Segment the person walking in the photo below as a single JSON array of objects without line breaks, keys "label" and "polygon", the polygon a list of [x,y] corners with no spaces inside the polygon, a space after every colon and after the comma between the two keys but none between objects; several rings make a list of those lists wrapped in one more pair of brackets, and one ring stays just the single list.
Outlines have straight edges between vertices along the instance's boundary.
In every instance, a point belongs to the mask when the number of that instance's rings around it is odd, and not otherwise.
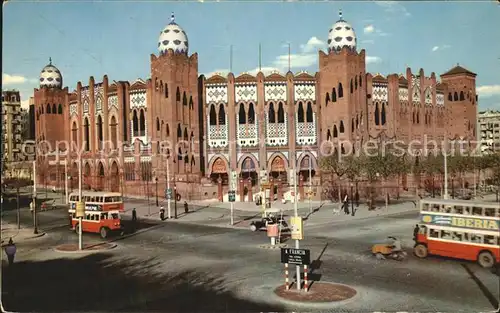
[{"label": "person walking", "polygon": [[9,266],[13,265],[16,252],[16,246],[13,241],[11,236],[11,239],[10,237],[9,241],[5,248],[5,252],[7,255]]},{"label": "person walking", "polygon": [[187,201],[185,201],[184,204],[184,208],[185,214],[189,213],[189,209]]},{"label": "person walking", "polygon": [[344,213],[344,214],[348,215],[350,214],[349,209],[348,195],[346,194],[343,201]]}]

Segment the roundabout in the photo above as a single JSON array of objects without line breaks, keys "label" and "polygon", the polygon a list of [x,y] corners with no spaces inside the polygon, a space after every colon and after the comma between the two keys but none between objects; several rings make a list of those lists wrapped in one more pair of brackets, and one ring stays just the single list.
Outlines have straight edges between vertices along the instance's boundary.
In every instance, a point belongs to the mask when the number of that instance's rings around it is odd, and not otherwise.
[{"label": "roundabout", "polygon": [[342,284],[322,282],[314,282],[309,288],[307,292],[304,289],[300,290],[296,290],[293,284],[288,291],[285,286],[281,285],[274,289],[274,294],[280,299],[291,304],[302,305],[328,305],[344,303],[353,298],[357,295],[357,291],[351,287]]},{"label": "roundabout", "polygon": [[65,253],[88,253],[104,251],[109,250],[114,248],[118,245],[117,244],[111,243],[94,243],[84,244],[82,248],[82,250],[79,250],[78,244],[72,243],[68,244],[62,244],[55,247],[54,250],[58,252]]}]

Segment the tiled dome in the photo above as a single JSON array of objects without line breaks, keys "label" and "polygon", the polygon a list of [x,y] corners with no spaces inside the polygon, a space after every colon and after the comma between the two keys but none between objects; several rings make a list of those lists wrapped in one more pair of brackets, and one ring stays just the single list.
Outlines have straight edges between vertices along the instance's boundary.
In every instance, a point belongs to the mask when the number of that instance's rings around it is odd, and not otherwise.
[{"label": "tiled dome", "polygon": [[172,12],[171,18],[171,22],[161,31],[158,42],[158,49],[161,54],[167,53],[168,49],[173,49],[174,53],[178,53],[187,54],[189,45],[187,36],[185,32],[179,25],[175,23],[175,18]]},{"label": "tiled dome", "polygon": [[357,40],[355,32],[351,25],[345,21],[342,17],[342,11],[339,12],[340,19],[333,25],[329,31],[328,40],[329,51],[340,51],[343,47],[347,47],[355,52],[356,48]]},{"label": "tiled dome", "polygon": [[58,68],[53,65],[52,66],[51,58],[49,58],[49,64],[43,68],[40,74],[40,87],[59,88],[63,87],[62,86],[63,80],[62,75],[59,70]]}]

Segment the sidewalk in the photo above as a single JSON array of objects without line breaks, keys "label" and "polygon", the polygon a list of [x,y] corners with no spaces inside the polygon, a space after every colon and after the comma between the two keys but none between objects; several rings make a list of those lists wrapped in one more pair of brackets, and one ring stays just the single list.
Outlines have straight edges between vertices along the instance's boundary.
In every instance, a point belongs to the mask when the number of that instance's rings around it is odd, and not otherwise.
[{"label": "sidewalk", "polygon": [[41,237],[45,235],[46,233],[40,230],[38,234],[33,234],[33,228],[23,228],[21,225],[21,229],[18,229],[16,224],[10,224],[6,222],[2,221],[1,228],[1,242],[2,246],[8,242],[11,237],[16,245],[17,243],[32,239]]}]

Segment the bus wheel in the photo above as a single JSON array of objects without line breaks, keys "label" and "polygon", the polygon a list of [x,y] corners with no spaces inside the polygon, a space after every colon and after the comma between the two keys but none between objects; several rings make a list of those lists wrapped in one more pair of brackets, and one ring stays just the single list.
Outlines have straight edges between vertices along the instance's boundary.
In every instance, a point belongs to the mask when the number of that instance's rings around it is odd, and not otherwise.
[{"label": "bus wheel", "polygon": [[105,239],[107,237],[108,231],[106,227],[101,227],[100,232],[100,234],[101,238]]},{"label": "bus wheel", "polygon": [[477,260],[480,266],[484,268],[490,268],[494,266],[495,262],[495,260],[493,256],[490,252],[486,251],[482,251],[478,256],[478,258]]},{"label": "bus wheel", "polygon": [[79,224],[77,223],[76,222],[75,227],[74,229],[76,234],[79,234]]},{"label": "bus wheel", "polygon": [[426,258],[428,254],[428,250],[426,246],[422,244],[417,244],[414,248],[414,253],[417,257],[422,258]]}]

